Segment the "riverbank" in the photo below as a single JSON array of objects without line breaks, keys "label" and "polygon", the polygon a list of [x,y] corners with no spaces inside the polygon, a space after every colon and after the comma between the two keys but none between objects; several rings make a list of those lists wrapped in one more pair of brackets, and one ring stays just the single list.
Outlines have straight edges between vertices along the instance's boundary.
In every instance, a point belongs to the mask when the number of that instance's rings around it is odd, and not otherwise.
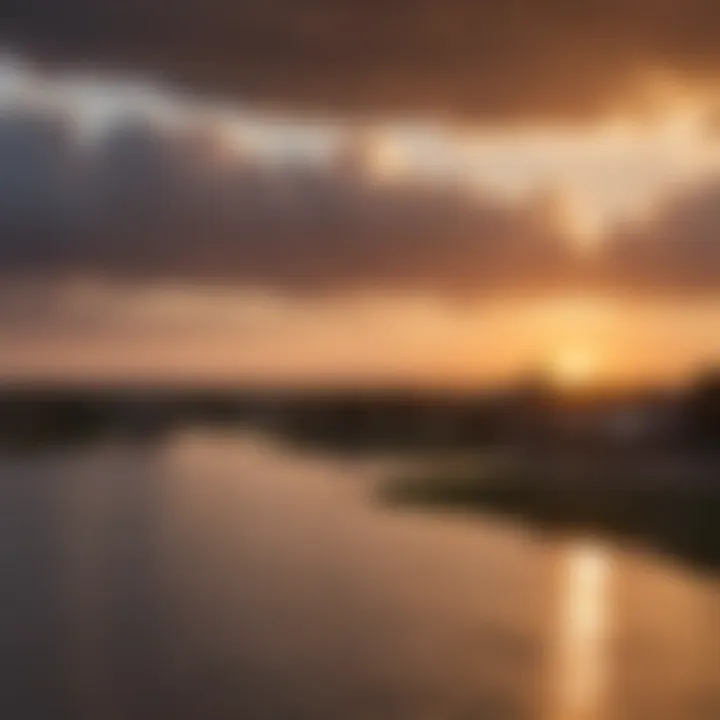
[{"label": "riverbank", "polygon": [[598,457],[591,455],[536,454],[521,455],[488,455],[480,459],[441,464],[388,481],[381,491],[384,500],[395,505],[459,510],[464,512],[497,513],[517,517],[549,531],[581,530],[625,539],[715,569],[720,568],[720,461],[710,458],[675,456]]}]

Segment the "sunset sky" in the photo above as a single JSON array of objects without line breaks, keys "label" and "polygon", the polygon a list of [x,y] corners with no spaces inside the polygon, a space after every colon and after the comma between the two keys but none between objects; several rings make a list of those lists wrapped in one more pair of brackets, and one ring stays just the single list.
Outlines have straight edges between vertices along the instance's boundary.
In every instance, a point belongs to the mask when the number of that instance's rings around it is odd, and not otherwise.
[{"label": "sunset sky", "polygon": [[323,0],[230,3],[225,0],[17,3],[0,2],[0,266],[0,377],[225,382],[482,384],[503,381],[540,367],[579,368],[609,383],[675,380],[720,360],[720,46],[720,8],[709,2],[512,0],[491,5],[464,1],[365,3]]}]

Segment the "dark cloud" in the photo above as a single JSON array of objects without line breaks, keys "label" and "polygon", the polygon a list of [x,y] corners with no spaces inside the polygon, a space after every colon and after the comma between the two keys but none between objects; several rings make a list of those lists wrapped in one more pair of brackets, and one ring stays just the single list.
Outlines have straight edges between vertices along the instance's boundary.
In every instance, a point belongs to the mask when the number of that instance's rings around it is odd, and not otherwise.
[{"label": "dark cloud", "polygon": [[180,279],[216,279],[288,289],[408,289],[476,294],[595,286],[653,293],[686,289],[717,291],[720,287],[720,180],[710,181],[667,204],[650,225],[618,229],[597,254],[582,257],[553,229],[541,202],[507,206],[470,188],[406,176],[378,180],[364,142],[350,140],[326,166],[296,161],[273,165],[251,156],[229,156],[208,126],[169,130],[137,117],[117,124],[101,139],[90,146],[65,117],[19,111],[0,116],[0,271],[6,275],[83,274]]},{"label": "dark cloud", "polygon": [[122,0],[0,0],[0,43],[44,60],[70,62],[86,67],[115,67],[170,79],[196,88],[253,100],[329,111],[434,112],[465,115],[476,119],[588,114],[630,92],[638,75],[658,68],[700,79],[720,72],[720,5],[714,0],[453,0]]},{"label": "dark cloud", "polygon": [[0,267],[6,272],[84,272],[194,278],[209,277],[294,288],[317,288],[382,285],[388,287],[452,288],[481,291],[491,286],[545,283],[564,266],[562,241],[540,225],[533,212],[505,207],[462,189],[405,180],[383,182],[374,178],[361,149],[351,144],[328,167],[294,163],[273,165],[250,159],[227,159],[209,131],[165,131],[139,119],[120,124],[92,149],[79,143],[70,124],[56,117],[11,115],[0,121]]},{"label": "dark cloud", "polygon": [[609,241],[606,251],[606,275],[610,281],[624,287],[659,289],[670,292],[677,291],[709,290],[720,291],[720,175],[689,189],[666,203],[649,223],[619,229]]}]

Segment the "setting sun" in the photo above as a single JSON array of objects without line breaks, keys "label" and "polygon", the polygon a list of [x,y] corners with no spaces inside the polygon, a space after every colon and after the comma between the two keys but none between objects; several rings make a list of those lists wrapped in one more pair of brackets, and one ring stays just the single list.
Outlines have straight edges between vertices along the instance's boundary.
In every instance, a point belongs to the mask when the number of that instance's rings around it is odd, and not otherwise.
[{"label": "setting sun", "polygon": [[560,349],[550,363],[550,372],[553,380],[558,386],[571,389],[589,386],[597,379],[600,370],[598,357],[588,349],[572,347]]}]

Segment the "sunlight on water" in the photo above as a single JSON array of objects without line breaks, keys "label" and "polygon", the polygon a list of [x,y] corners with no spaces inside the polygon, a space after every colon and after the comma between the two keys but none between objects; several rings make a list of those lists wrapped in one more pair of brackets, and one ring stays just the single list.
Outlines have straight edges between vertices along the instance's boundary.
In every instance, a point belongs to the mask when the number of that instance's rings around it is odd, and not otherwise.
[{"label": "sunlight on water", "polygon": [[556,701],[550,720],[600,720],[607,667],[605,644],[610,621],[608,591],[611,569],[609,557],[601,547],[590,544],[579,544],[571,547],[565,559],[563,570],[563,583],[558,631]]},{"label": "sunlight on water", "polygon": [[88,720],[267,720],[718,720],[720,705],[718,586],[714,579],[684,565],[612,543],[549,536],[498,518],[397,510],[378,503],[374,489],[401,460],[321,454],[253,435],[200,432],[178,435],[159,447],[110,445],[30,457],[0,456],[0,567],[10,600],[0,608],[0,717]]}]

